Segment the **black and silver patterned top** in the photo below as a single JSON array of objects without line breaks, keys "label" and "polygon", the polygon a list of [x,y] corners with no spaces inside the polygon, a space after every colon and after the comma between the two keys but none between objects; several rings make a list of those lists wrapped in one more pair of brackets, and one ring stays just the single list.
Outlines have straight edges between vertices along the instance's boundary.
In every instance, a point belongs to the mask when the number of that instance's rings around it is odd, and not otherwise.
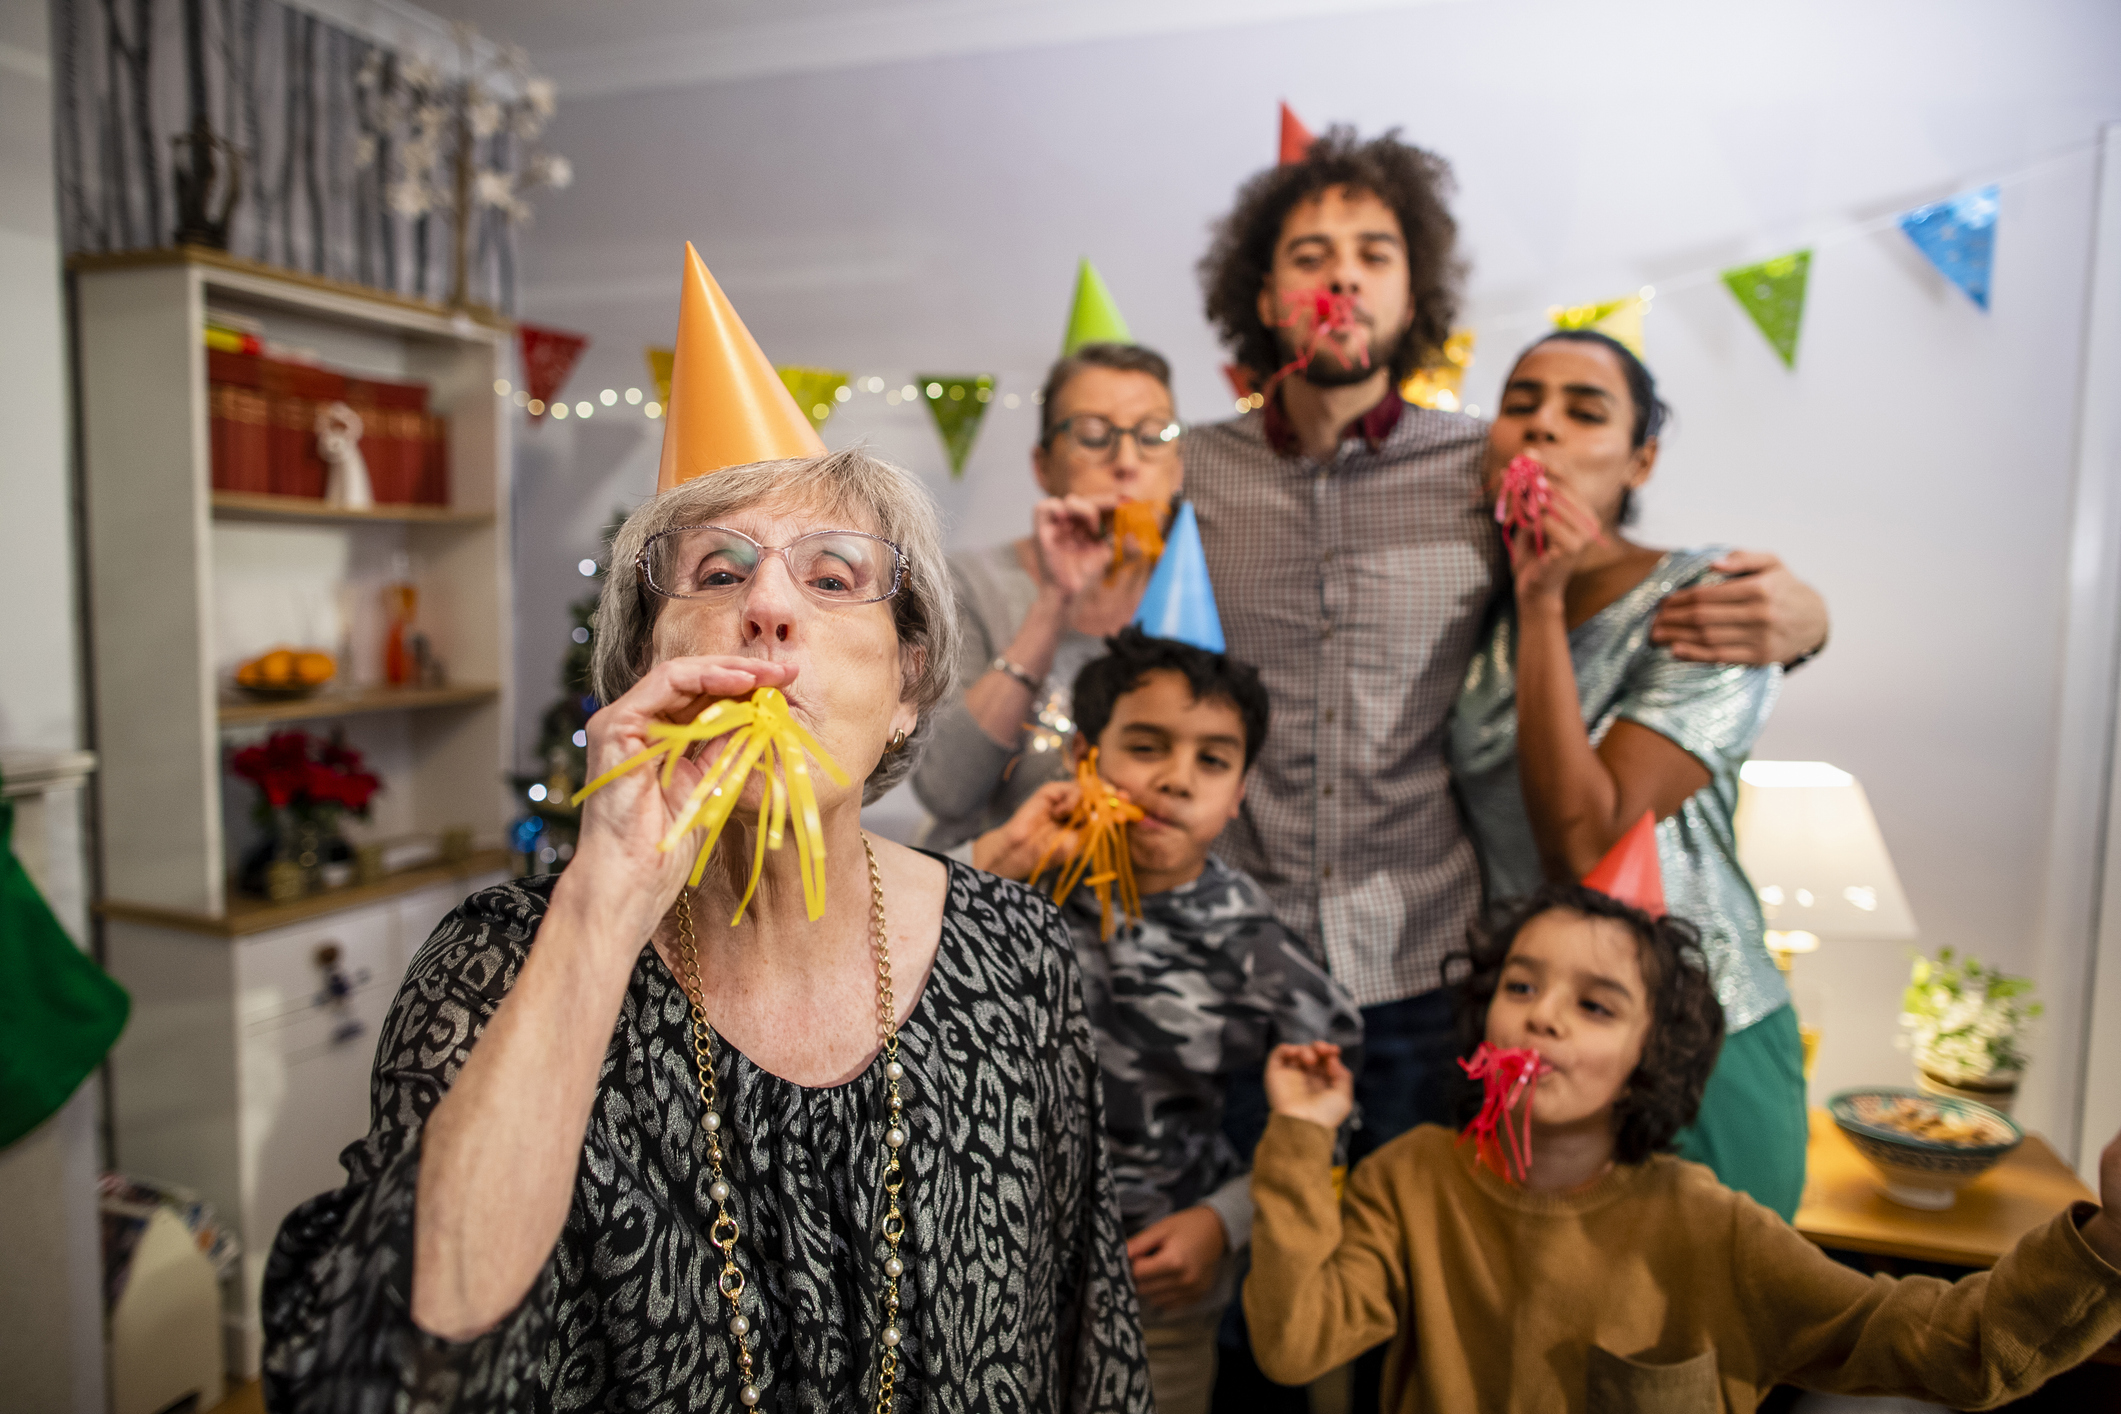
[{"label": "black and silver patterned top", "polygon": [[1329,460],[1279,453],[1268,443],[1264,411],[1190,431],[1184,445],[1187,495],[1196,507],[1210,575],[1230,655],[1257,666],[1273,701],[1273,729],[1250,776],[1242,813],[1220,836],[1216,852],[1260,882],[1281,922],[1320,951],[1333,975],[1363,1007],[1399,1000],[1440,987],[1443,956],[1462,945],[1481,899],[1478,864],[1453,799],[1444,754],[1447,722],[1503,566],[1501,539],[1479,489],[1487,426],[1470,416],[1407,405],[1374,449],[1353,424]]},{"label": "black and silver patterned top", "polygon": [[[549,879],[480,892],[444,920],[413,960],[378,1042],[369,1136],[344,1151],[347,1185],[301,1206],[284,1223],[265,1272],[266,1400],[273,1411],[741,1410],[715,1254],[703,1239],[710,1213],[688,1001],[652,946],[637,961],[603,1067],[571,1209],[556,1248],[521,1305],[484,1336],[456,1344],[417,1330],[409,1316],[420,1130],[519,972],[550,901]],[[1143,1342],[1101,1128],[1098,1072],[1071,943],[1051,903],[1014,884],[953,864],[934,970],[899,1032],[911,1133],[904,1203],[911,1213],[898,1408],[908,1410],[1134,1411],[1150,1407]],[[788,1413],[874,1408],[881,1287],[882,1058],[844,1086],[811,1089],[780,1080],[723,1044],[716,1047],[725,1155],[765,1390],[759,1408]]]}]

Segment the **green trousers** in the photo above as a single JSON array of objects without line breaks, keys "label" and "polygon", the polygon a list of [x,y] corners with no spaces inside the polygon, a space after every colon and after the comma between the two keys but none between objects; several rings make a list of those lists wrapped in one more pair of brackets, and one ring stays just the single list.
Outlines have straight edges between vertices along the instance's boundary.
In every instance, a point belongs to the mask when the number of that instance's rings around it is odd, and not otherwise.
[{"label": "green trousers", "polygon": [[1808,1126],[1801,1040],[1794,1008],[1786,1005],[1743,1030],[1726,1037],[1694,1123],[1676,1136],[1679,1155],[1710,1167],[1727,1187],[1746,1193],[1787,1220],[1793,1219],[1804,1187]]}]

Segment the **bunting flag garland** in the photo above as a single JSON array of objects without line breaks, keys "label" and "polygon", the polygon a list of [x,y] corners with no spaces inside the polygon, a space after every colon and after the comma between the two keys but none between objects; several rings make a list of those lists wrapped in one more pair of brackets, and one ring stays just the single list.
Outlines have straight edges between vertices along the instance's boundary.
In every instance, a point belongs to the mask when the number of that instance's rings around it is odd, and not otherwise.
[{"label": "bunting flag garland", "polygon": [[1649,310],[1651,294],[1640,292],[1631,295],[1595,303],[1570,307],[1555,306],[1549,309],[1547,317],[1558,330],[1588,330],[1604,334],[1621,343],[1639,358],[1644,357],[1644,319]]},{"label": "bunting flag garland", "polygon": [[1315,139],[1312,133],[1297,117],[1285,101],[1280,106],[1279,149],[1279,165],[1287,165],[1302,160]]},{"label": "bunting flag garland", "polygon": [[1414,371],[1401,385],[1401,396],[1406,402],[1423,407],[1448,411],[1457,411],[1463,402],[1463,381],[1472,361],[1476,340],[1475,331],[1469,328],[1452,330],[1434,363]]},{"label": "bunting flag garland", "polygon": [[[531,400],[548,406],[570,375],[589,339],[585,336],[519,322],[517,329],[525,386]],[[543,420],[543,408],[532,415],[534,421]]]},{"label": "bunting flag garland", "polygon": [[657,392],[658,402],[667,408],[670,400],[675,353],[674,349],[649,347],[644,350],[645,359]]},{"label": "bunting flag garland", "polygon": [[1805,249],[1750,265],[1724,270],[1721,278],[1788,368],[1794,368],[1794,359],[1804,308],[1811,250]]},{"label": "bunting flag garland", "polygon": [[814,428],[821,429],[840,401],[845,401],[851,394],[850,386],[851,374],[844,371],[792,366],[775,368],[777,373],[799,407],[809,419]]},{"label": "bunting flag garland", "polygon": [[1130,344],[1134,342],[1128,325],[1107,287],[1086,256],[1081,261],[1062,353],[1063,357],[1071,356],[1083,345],[1089,343]]},{"label": "bunting flag garland", "polygon": [[924,397],[945,446],[953,478],[961,476],[988,404],[993,396],[994,379],[990,374],[959,375],[915,374],[914,379]]},{"label": "bunting flag garland", "polygon": [[1937,203],[1916,208],[1898,216],[1900,227],[1931,262],[1983,310],[1988,310],[1994,231],[1999,209],[1999,186],[1992,184]]}]

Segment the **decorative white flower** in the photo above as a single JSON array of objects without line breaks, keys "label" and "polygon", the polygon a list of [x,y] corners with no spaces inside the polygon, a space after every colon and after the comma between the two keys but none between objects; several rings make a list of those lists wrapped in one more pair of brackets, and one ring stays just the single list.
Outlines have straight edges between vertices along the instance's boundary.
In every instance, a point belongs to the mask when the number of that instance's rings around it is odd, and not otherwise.
[{"label": "decorative white flower", "polygon": [[528,165],[531,183],[563,191],[570,186],[573,178],[573,169],[569,159],[559,154],[540,153],[533,155]]},{"label": "decorative white flower", "polygon": [[556,91],[554,83],[548,78],[537,76],[529,79],[524,86],[524,95],[532,110],[541,118],[550,118],[556,113]]},{"label": "decorative white flower", "polygon": [[480,204],[510,211],[516,205],[514,178],[506,172],[488,170],[479,172],[475,180],[475,198]]},{"label": "decorative white flower", "polygon": [[527,73],[530,61],[527,50],[517,42],[504,41],[497,48],[497,58],[500,64],[509,71],[517,73]]},{"label": "decorative white flower", "polygon": [[372,134],[364,133],[356,140],[355,151],[355,162],[357,170],[365,171],[373,165],[378,151],[377,138]]},{"label": "decorative white flower", "polygon": [[372,49],[362,63],[356,73],[356,85],[363,90],[373,90],[380,82],[384,60],[382,49]]},{"label": "decorative white flower", "polygon": [[481,139],[491,136],[500,129],[503,118],[503,110],[500,104],[481,92],[476,94],[468,108],[468,120],[472,134]]},{"label": "decorative white flower", "polygon": [[388,194],[388,203],[393,213],[409,218],[424,215],[432,208],[433,202],[429,187],[424,181],[409,179],[391,184]]},{"label": "decorative white flower", "polygon": [[426,90],[438,87],[440,83],[440,74],[434,65],[424,57],[414,56],[406,59],[400,73],[407,86],[417,90]]}]

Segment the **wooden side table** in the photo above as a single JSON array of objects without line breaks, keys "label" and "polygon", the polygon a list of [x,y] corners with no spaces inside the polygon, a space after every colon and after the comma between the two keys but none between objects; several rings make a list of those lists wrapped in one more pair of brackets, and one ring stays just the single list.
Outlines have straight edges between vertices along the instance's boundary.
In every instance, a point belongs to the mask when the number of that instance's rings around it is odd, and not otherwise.
[{"label": "wooden side table", "polygon": [[1834,1123],[1826,1109],[1811,1111],[1806,1184],[1794,1225],[1801,1234],[1823,1247],[1973,1268],[1989,1268],[2023,1236],[2078,1201],[2099,1201],[2039,1135],[2029,1134],[2017,1149],[1960,1191],[1953,1207],[1937,1212],[1917,1211],[1885,1197],[1876,1171]]}]

